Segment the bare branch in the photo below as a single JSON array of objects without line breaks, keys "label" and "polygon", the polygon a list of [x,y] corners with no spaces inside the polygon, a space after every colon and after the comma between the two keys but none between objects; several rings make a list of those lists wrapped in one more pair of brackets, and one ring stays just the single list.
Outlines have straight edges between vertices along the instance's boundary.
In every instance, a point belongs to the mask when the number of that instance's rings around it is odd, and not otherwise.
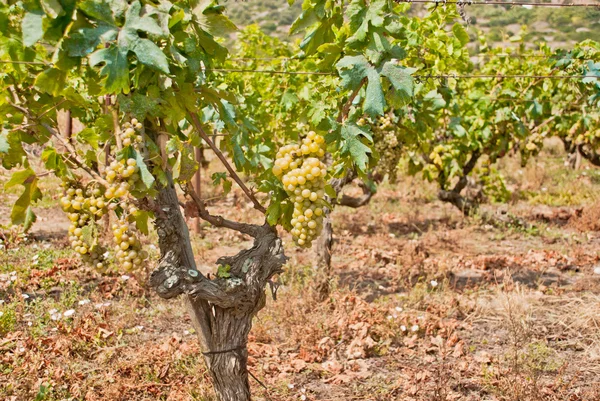
[{"label": "bare branch", "polygon": [[363,182],[359,184],[363,191],[363,195],[359,197],[354,197],[343,194],[341,198],[337,203],[342,206],[354,208],[358,208],[363,206],[369,203],[373,195],[373,192],[369,186]]},{"label": "bare branch", "polygon": [[203,200],[198,195],[189,181],[183,189],[186,195],[192,199],[197,209],[199,217],[217,227],[222,227],[231,229],[251,236],[255,238],[261,230],[261,226],[233,221],[224,218],[220,216],[211,215],[207,210]]},{"label": "bare branch", "polygon": [[233,180],[237,183],[246,195],[252,202],[255,208],[262,213],[266,213],[266,209],[262,206],[251,190],[247,187],[219,149],[215,145],[202,128],[198,115],[195,113],[190,113],[191,120],[192,124],[201,137],[209,146],[217,156],[228,171]]}]

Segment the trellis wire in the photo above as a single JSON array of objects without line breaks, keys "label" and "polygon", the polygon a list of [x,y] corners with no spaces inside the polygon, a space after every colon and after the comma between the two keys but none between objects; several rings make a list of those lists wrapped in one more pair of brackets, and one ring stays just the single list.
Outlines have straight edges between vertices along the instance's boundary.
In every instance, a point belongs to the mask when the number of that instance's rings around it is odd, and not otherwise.
[{"label": "trellis wire", "polygon": [[461,1],[451,0],[447,1],[441,0],[438,1],[434,0],[394,0],[398,3],[423,3],[441,5],[451,4],[460,6],[465,5],[492,5],[515,6],[525,6],[548,7],[587,7],[600,8],[600,3],[567,3],[566,4],[556,3],[523,2],[513,2],[511,1],[507,2],[495,0],[489,1]]},{"label": "trellis wire", "polygon": [[[519,78],[550,79],[565,80],[572,79],[595,78],[600,78],[600,76],[590,75],[533,75],[517,74],[513,75],[493,74],[468,74],[464,75],[454,74],[437,74],[435,75],[412,75],[413,78],[422,80],[427,79],[491,79],[495,78],[499,79],[508,78],[515,79]],[[293,71],[271,70],[239,69],[207,69],[207,70],[215,72],[238,73],[252,73],[275,74],[308,75],[318,75],[337,76],[337,74],[328,72],[306,71]]]}]

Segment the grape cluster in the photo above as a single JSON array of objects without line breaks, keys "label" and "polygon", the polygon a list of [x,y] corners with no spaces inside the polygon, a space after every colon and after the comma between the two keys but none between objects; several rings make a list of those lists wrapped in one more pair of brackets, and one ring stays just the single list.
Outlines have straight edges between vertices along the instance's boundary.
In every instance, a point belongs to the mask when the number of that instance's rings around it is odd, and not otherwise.
[{"label": "grape cluster", "polygon": [[[125,270],[129,271],[140,266],[147,257],[147,253],[142,248],[135,226],[133,216],[139,209],[131,202],[132,196],[131,192],[144,188],[139,172],[137,159],[129,158],[114,161],[107,166],[103,174],[108,186],[101,189],[97,183],[91,191],[83,188],[78,188],[76,183],[66,181],[63,185],[65,189],[65,196],[61,198],[60,203],[72,223],[69,229],[69,237],[72,246],[78,253],[82,255],[82,259],[101,271],[105,269],[107,259],[109,255],[106,249],[96,242],[95,222],[110,210],[116,210],[119,217],[117,222],[113,226],[113,235],[117,246],[115,254],[116,259]],[[143,137],[137,133],[143,126],[135,118],[124,124],[120,134],[120,139],[125,147],[130,146],[137,148]]]},{"label": "grape cluster", "polygon": [[140,133],[135,131],[141,131],[143,125],[137,119],[133,118],[130,122],[126,122],[123,124],[123,128],[120,133],[120,138],[124,147],[130,146],[132,145],[141,143],[143,139]]},{"label": "grape cluster", "polygon": [[[393,122],[392,116],[388,114],[379,118],[377,123],[373,128],[373,135],[375,148],[379,156],[379,160],[375,169],[375,173],[383,176],[387,174],[390,181],[393,182],[397,179],[397,169],[399,161],[401,157],[401,145],[398,140],[396,127]],[[359,121],[359,125],[362,123],[365,121]]]},{"label": "grape cluster", "polygon": [[[125,200],[130,194],[130,190],[135,188],[140,182],[139,168],[135,159],[130,158],[126,160],[113,161],[107,168],[105,173],[106,179],[109,184],[105,194],[107,199],[121,199]],[[111,203],[110,208],[116,208],[117,203]]]},{"label": "grape cluster", "polygon": [[[70,242],[73,249],[81,255],[83,260],[100,270],[104,270],[104,256],[105,250],[92,239],[92,232],[95,221],[102,217],[106,212],[107,205],[100,188],[95,188],[90,191],[86,189],[76,187],[74,183],[70,182],[64,182],[62,186],[66,189],[65,194],[61,199],[60,202],[63,209],[68,215],[71,224],[68,229]],[[86,238],[84,235],[84,230],[88,230],[90,235]]]},{"label": "grape cluster", "polygon": [[130,271],[141,266],[143,262],[148,256],[146,252],[142,250],[142,245],[137,235],[137,231],[134,224],[128,222],[124,215],[112,226],[114,238],[116,243],[116,251],[115,255],[118,262],[126,271]]},{"label": "grape cluster", "polygon": [[285,190],[294,204],[294,209],[291,224],[291,233],[296,244],[302,247],[310,247],[313,241],[319,234],[322,228],[324,200],[327,170],[325,164],[319,159],[325,156],[325,141],[322,135],[310,131],[302,141],[302,145],[292,144],[282,147],[277,154],[273,172],[281,181]]}]

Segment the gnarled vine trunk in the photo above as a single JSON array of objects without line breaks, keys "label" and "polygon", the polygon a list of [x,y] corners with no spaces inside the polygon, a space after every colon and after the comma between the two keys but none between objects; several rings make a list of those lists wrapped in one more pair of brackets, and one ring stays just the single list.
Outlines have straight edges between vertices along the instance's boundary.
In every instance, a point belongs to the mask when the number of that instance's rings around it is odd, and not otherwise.
[{"label": "gnarled vine trunk", "polygon": [[[207,278],[197,270],[186,224],[181,212],[175,188],[171,185],[160,189],[154,206],[156,227],[158,232],[161,258],[158,268],[151,275],[150,284],[160,296],[167,299],[183,295],[202,348],[205,362],[213,382],[217,398],[221,401],[250,401],[250,388],[248,379],[247,360],[248,356],[246,347],[253,317],[264,307],[266,298],[265,287],[274,274],[279,273],[286,260],[280,240],[275,229],[269,226],[242,225],[255,239],[254,246],[233,256],[220,258],[216,263],[228,267],[228,277]],[[215,217],[216,221],[222,221],[221,217]]]}]

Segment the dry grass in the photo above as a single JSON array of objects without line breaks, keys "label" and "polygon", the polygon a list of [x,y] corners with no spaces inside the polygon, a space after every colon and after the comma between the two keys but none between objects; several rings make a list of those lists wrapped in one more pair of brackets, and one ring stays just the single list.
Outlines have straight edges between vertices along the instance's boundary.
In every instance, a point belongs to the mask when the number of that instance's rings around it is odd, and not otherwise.
[{"label": "dry grass", "polygon": [[[269,390],[251,382],[257,400],[332,400],[428,401],[433,400],[584,401],[600,399],[600,279],[593,271],[599,259],[595,208],[589,207],[567,225],[550,220],[542,224],[532,218],[532,203],[557,204],[595,198],[600,190],[594,179],[587,188],[576,179],[591,178],[564,168],[558,148],[544,157],[546,166],[522,170],[516,160],[506,160],[500,168],[521,195],[506,208],[537,225],[536,230],[488,226],[476,219],[466,220],[450,206],[435,202],[435,185],[404,177],[397,186],[384,184],[369,206],[359,210],[336,209],[333,290],[326,302],[314,302],[314,253],[293,248],[285,233],[286,253],[291,257],[278,294],[256,318],[249,343],[249,369]],[[104,278],[78,264],[70,250],[64,247],[61,214],[50,207],[46,216],[51,220],[41,221],[27,241],[16,232],[8,236],[10,249],[0,255],[0,334],[0,399],[54,401],[70,399],[101,401],[167,400],[171,401],[214,400],[191,324],[179,302],[162,301],[143,287],[143,274],[125,279],[118,273]],[[207,271],[214,269],[215,259],[250,245],[248,238],[205,227],[202,236],[193,237],[199,264]],[[215,199],[210,208],[232,218],[253,213],[237,192],[225,199]],[[74,310],[74,316],[53,320],[49,310]],[[220,190],[206,190],[206,196],[220,196]],[[15,194],[4,194],[5,201]]]}]

